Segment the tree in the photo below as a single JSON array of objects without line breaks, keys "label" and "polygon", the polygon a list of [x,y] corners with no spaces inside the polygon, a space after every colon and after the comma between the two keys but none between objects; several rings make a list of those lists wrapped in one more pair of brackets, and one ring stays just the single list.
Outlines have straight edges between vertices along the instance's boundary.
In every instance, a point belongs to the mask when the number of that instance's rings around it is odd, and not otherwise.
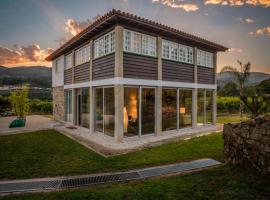
[{"label": "tree", "polygon": [[236,83],[232,82],[230,82],[228,83],[218,91],[218,95],[223,97],[232,96],[239,96],[239,91]]},{"label": "tree", "polygon": [[25,118],[29,111],[29,105],[30,105],[28,96],[29,88],[26,86],[22,87],[22,88],[11,92],[10,96],[10,100],[12,107],[14,110],[18,118],[22,119],[26,119]]},{"label": "tree", "polygon": [[[222,68],[221,72],[232,72],[232,73],[234,77],[234,81],[237,85],[239,90],[240,100],[244,93],[244,89],[248,81],[249,75],[250,77],[250,72],[251,66],[250,62],[247,63],[243,65],[242,62],[238,61],[237,61],[240,66],[240,70],[237,69],[237,68],[229,66],[226,66]],[[243,103],[244,102],[240,101],[240,115],[241,119],[243,115]]]},{"label": "tree", "polygon": [[264,93],[269,94],[270,94],[270,79],[265,79],[267,80],[263,80],[262,82],[259,82],[261,83],[257,86],[261,88]]},{"label": "tree", "polygon": [[251,91],[245,93],[244,95],[240,97],[242,101],[245,105],[247,109],[251,112],[252,118],[254,118],[260,115],[269,111],[270,105],[270,94],[265,94],[261,89],[261,88],[255,86],[249,89]]}]

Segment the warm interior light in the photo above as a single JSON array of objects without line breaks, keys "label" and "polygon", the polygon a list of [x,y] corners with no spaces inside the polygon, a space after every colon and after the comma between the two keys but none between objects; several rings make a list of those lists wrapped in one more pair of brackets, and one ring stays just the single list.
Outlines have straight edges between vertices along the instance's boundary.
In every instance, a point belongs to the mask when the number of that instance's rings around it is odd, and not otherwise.
[{"label": "warm interior light", "polygon": [[124,116],[124,120],[123,118],[124,122],[124,132],[126,133],[127,132],[128,124],[128,116],[126,107],[124,107],[123,110]]},{"label": "warm interior light", "polygon": [[185,114],[186,112],[186,108],[184,107],[180,107],[179,112],[180,110],[180,114]]}]

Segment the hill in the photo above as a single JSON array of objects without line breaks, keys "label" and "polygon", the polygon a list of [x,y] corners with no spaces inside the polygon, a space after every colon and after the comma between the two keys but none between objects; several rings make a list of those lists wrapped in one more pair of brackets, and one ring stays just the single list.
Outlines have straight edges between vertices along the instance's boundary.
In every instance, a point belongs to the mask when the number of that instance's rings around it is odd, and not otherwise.
[{"label": "hill", "polygon": [[[251,72],[248,82],[248,85],[254,85],[258,84],[262,81],[270,78],[270,74],[259,72]],[[219,86],[223,87],[226,83],[234,81],[233,73],[231,72],[224,72],[222,73],[217,73],[217,81]]]},{"label": "hill", "polygon": [[32,86],[46,88],[51,88],[51,83],[52,79],[51,74],[51,68],[43,66],[36,66],[26,67],[22,66],[18,67],[14,67],[8,68],[9,67],[0,66],[0,86],[7,85],[19,85],[27,83],[31,85]]}]

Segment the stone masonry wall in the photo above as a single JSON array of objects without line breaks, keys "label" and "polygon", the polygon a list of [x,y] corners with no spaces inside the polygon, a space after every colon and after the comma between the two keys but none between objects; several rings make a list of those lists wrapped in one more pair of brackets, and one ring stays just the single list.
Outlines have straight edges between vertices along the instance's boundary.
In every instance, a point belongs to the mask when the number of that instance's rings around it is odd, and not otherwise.
[{"label": "stone masonry wall", "polygon": [[255,119],[240,123],[232,124],[224,124],[224,131],[223,135],[224,139],[224,158],[226,163],[237,164],[241,165],[244,167],[255,170],[261,174],[270,177],[270,115],[266,115]]},{"label": "stone masonry wall", "polygon": [[53,116],[55,120],[60,121],[64,121],[64,90],[63,86],[59,86],[57,87],[53,87]]}]

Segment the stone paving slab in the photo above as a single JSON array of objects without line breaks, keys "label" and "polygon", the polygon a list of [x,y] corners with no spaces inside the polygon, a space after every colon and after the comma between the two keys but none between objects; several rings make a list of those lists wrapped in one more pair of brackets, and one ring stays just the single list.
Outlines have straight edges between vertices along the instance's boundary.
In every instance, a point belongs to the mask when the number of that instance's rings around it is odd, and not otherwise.
[{"label": "stone paving slab", "polygon": [[0,117],[0,136],[4,135],[8,135],[22,133],[35,131],[42,130],[51,129],[57,126],[63,125],[62,124],[51,119],[50,118],[39,115],[30,115],[26,117],[26,126],[24,127],[13,128],[9,128],[9,124],[16,118],[15,116],[9,117]]},{"label": "stone paving slab", "polygon": [[65,189],[89,186],[98,184],[113,183],[128,181],[133,180],[138,180],[155,177],[173,174],[178,173],[186,173],[191,172],[195,170],[201,170],[210,167],[221,165],[221,162],[208,158],[206,159],[201,159],[188,162],[184,162],[180,163],[155,167],[145,168],[133,170],[122,172],[108,173],[88,175],[72,176],[51,178],[31,179],[22,180],[2,181],[0,183],[0,195],[5,195],[17,193],[38,192],[52,191],[61,190]]}]

